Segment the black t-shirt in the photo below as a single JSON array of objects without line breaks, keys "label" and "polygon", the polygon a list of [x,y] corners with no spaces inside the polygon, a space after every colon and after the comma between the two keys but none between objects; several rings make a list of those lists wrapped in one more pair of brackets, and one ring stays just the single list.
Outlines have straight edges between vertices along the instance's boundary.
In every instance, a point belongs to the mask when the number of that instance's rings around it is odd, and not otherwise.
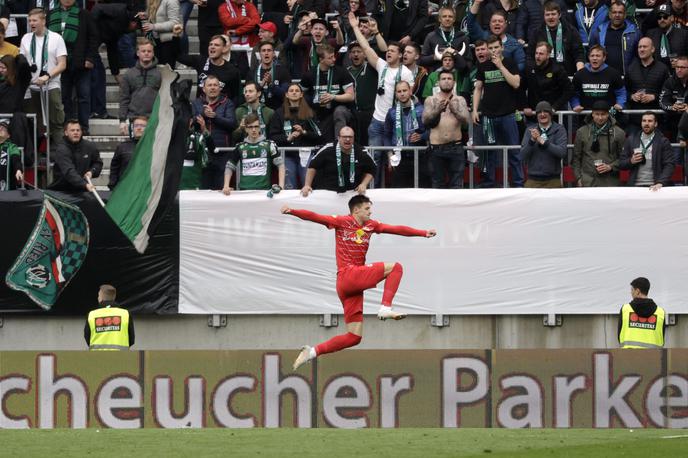
[{"label": "black t-shirt", "polygon": [[[489,61],[478,64],[476,79],[483,82],[483,96],[479,105],[479,109],[482,114],[489,117],[503,116],[509,114],[513,114],[517,108],[518,98],[517,90],[510,86],[502,73],[492,61]],[[504,57],[503,63],[507,70],[513,75],[519,75],[518,68],[515,62],[509,58]]]},{"label": "black t-shirt", "polygon": [[597,72],[590,71],[586,68],[579,71],[574,74],[573,81],[574,90],[580,101],[580,105],[585,109],[591,109],[595,101],[602,99],[613,105],[617,103],[615,91],[623,86],[623,81],[619,72],[612,67],[606,66],[604,69]]},{"label": "black t-shirt", "polygon": [[605,61],[606,64],[624,74],[623,57],[622,35],[625,29],[623,28],[615,30],[610,26],[607,31],[605,42],[605,48],[607,52],[607,57]]},{"label": "black t-shirt", "polygon": [[176,59],[182,64],[193,67],[196,70],[198,77],[197,85],[200,90],[203,86],[206,78],[210,75],[216,76],[220,81],[221,93],[225,95],[235,103],[235,105],[239,105],[242,100],[243,95],[241,83],[242,78],[241,73],[236,65],[230,62],[225,62],[220,66],[214,65],[209,59],[199,55],[184,55]]},{"label": "black t-shirt", "polygon": [[358,145],[354,145],[354,169],[355,171],[353,183],[350,180],[350,165],[351,163],[350,154],[342,151],[341,156],[341,163],[342,175],[344,186],[339,187],[339,174],[336,157],[336,149],[333,144],[329,144],[324,147],[314,156],[309,165],[309,168],[313,168],[317,171],[314,179],[313,188],[342,192],[355,189],[361,182],[365,174],[368,173],[374,176],[376,168],[374,161],[370,155]]},{"label": "black t-shirt", "polygon": [[313,69],[302,78],[300,84],[307,94],[308,99],[318,115],[321,119],[331,114],[337,106],[342,104],[334,101],[326,105],[322,105],[318,102],[320,94],[329,93],[335,95],[344,94],[349,87],[353,87],[354,83],[352,76],[347,70],[340,66],[335,65],[328,70],[319,72],[319,81],[316,81],[317,69]]}]

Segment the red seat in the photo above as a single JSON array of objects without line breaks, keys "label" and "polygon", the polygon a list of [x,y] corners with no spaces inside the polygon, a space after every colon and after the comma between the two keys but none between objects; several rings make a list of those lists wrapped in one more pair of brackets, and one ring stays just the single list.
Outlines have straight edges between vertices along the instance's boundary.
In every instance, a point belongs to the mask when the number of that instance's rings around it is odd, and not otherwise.
[{"label": "red seat", "polygon": [[576,178],[574,174],[573,167],[569,165],[563,167],[563,178],[564,186],[577,186],[577,182]]},{"label": "red seat", "polygon": [[619,173],[619,177],[620,183],[621,185],[625,185],[628,181],[630,176],[630,171],[628,170],[620,170]]},{"label": "red seat", "polygon": [[674,173],[672,175],[671,180],[674,184],[681,185],[685,185],[685,178],[683,166],[679,165],[676,165],[674,169]]}]

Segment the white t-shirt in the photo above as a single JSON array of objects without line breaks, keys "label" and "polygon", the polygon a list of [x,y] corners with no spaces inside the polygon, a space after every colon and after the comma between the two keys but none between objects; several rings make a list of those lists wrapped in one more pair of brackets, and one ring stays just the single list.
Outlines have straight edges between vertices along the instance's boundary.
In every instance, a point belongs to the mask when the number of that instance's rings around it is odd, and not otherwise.
[{"label": "white t-shirt", "polygon": [[[392,106],[394,98],[397,73],[401,70],[401,80],[407,81],[410,85],[413,91],[414,81],[413,74],[406,66],[402,65],[398,68],[387,68],[384,83],[384,95],[376,95],[375,102],[375,110],[373,116],[378,121],[384,122],[387,113]],[[375,66],[378,73],[378,78],[381,77],[383,70],[388,64],[384,59],[378,58]]]},{"label": "white t-shirt", "polygon": [[[43,62],[43,45],[46,35],[40,37],[36,35],[35,56],[31,55],[31,43],[34,33],[27,33],[21,38],[20,50],[21,54],[25,56],[30,66],[35,63],[37,68],[35,72],[32,72],[31,79],[33,81],[40,75]],[[47,53],[48,57],[47,70],[50,74],[53,69],[57,67],[59,56],[67,56],[67,51],[65,43],[61,35],[57,33],[50,31],[46,28],[45,33],[48,37]],[[48,90],[61,88],[61,77],[58,75],[50,79],[47,86]],[[30,98],[30,90],[39,91],[40,87],[34,84],[31,84],[25,98]]]}]

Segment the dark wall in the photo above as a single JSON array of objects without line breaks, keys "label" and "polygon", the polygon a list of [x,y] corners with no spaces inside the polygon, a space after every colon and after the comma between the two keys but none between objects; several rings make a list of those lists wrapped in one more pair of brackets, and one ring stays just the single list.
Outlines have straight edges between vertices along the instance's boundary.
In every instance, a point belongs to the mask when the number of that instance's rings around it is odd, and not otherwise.
[{"label": "dark wall", "polygon": [[[35,304],[25,294],[9,289],[4,281],[7,272],[24,246],[37,220],[43,202],[42,191],[30,191],[24,197],[19,190],[0,193],[0,313],[27,313],[73,315],[86,315],[88,311],[97,308],[97,294],[99,285],[106,283],[114,285],[118,291],[117,303],[135,313],[174,314],[178,309],[179,237],[179,213],[177,205],[168,213],[150,242],[145,254],[139,255],[104,210],[91,194],[68,194],[52,192],[56,197],[80,207],[88,219],[90,231],[90,241],[88,254],[81,268],[63,291],[51,311],[45,311]],[[110,192],[100,192],[101,196],[106,202]]]}]

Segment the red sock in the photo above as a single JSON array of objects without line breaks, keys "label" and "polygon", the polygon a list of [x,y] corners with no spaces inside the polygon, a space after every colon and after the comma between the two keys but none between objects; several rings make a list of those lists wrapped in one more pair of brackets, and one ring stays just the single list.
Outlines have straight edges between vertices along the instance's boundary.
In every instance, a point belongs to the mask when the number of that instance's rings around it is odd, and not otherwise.
[{"label": "red sock", "polygon": [[393,299],[396,293],[400,283],[403,273],[403,269],[401,263],[395,263],[394,267],[390,273],[387,277],[384,286],[384,290],[382,300],[382,305],[386,306],[391,307]]},{"label": "red sock", "polygon": [[315,348],[317,356],[318,355],[335,352],[350,347],[357,345],[361,340],[361,336],[349,332],[346,334],[338,335],[324,342],[319,344]]}]

